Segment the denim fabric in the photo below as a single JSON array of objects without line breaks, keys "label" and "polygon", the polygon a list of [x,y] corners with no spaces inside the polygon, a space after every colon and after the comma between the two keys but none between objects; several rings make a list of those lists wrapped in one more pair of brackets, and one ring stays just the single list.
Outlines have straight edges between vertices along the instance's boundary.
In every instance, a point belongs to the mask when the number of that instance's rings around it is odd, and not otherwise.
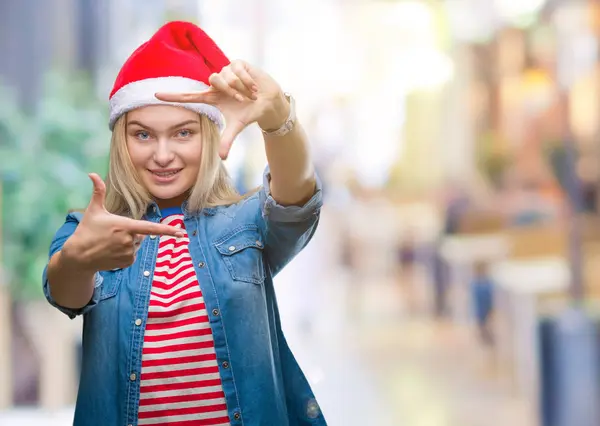
[{"label": "denim fabric", "polygon": [[[268,169],[261,190],[235,205],[203,209],[199,214],[185,214],[184,221],[190,239],[189,248],[209,316],[231,424],[250,426],[290,426],[327,425],[313,393],[284,338],[273,285],[273,278],[310,240],[317,227],[322,201],[321,183],[317,180],[317,189],[313,197],[302,207],[285,207],[277,204],[270,194]],[[93,297],[87,305],[78,311],[61,307],[51,298],[45,269],[43,275],[44,293],[49,302],[71,318],[83,315],[83,360],[74,421],[75,426],[137,425],[142,348],[152,280],[159,238],[145,237],[134,264],[128,268],[98,272]],[[82,217],[81,213],[71,213],[56,234],[50,248],[50,257],[59,250],[75,230]],[[161,212],[157,205],[151,205],[146,216],[149,221],[160,222]]]}]

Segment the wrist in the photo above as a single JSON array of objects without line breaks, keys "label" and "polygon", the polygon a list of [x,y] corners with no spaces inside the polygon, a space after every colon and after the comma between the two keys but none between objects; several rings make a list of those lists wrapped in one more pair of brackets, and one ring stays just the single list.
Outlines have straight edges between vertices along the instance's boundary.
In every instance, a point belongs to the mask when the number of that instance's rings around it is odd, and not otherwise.
[{"label": "wrist", "polygon": [[74,233],[64,244],[60,252],[60,261],[65,267],[87,272],[91,274],[97,272],[97,269],[93,267],[92,262],[89,258],[88,252],[83,245],[77,233]]},{"label": "wrist", "polygon": [[262,117],[257,120],[257,123],[261,129],[268,132],[276,130],[283,126],[290,114],[290,110],[291,108],[290,103],[283,92],[279,92],[268,108],[263,114]]}]

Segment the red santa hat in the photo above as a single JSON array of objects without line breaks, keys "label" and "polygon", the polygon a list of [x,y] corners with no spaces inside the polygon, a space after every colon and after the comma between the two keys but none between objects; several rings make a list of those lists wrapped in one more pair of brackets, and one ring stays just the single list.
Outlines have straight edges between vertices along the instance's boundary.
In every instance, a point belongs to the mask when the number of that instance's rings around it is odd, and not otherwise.
[{"label": "red santa hat", "polygon": [[154,94],[160,92],[186,92],[206,90],[209,86],[209,78],[211,74],[220,72],[222,68],[230,63],[228,59],[211,38],[200,28],[190,22],[170,22],[159,29],[151,39],[140,46],[127,60],[120,71],[110,94],[110,111],[109,128],[112,130],[117,119],[126,112],[143,106],[165,104],[181,106],[206,115],[222,129],[224,122],[221,112],[213,106],[200,103],[175,103],[158,100]]}]

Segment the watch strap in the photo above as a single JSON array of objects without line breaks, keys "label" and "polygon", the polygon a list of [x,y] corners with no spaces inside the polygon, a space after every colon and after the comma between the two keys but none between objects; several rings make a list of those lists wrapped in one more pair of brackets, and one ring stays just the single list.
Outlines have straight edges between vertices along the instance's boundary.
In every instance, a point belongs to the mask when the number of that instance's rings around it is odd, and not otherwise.
[{"label": "watch strap", "polygon": [[292,95],[288,93],[284,93],[284,95],[288,101],[290,105],[290,111],[288,117],[284,123],[278,129],[270,130],[265,130],[261,128],[261,130],[265,135],[276,136],[283,136],[290,132],[293,128],[296,122],[296,118],[295,101]]}]

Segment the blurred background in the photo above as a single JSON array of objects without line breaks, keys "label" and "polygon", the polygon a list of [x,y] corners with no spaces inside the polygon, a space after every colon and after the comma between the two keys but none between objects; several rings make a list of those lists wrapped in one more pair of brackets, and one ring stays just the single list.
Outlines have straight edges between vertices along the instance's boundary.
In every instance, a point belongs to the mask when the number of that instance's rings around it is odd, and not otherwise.
[{"label": "blurred background", "polygon": [[[600,0],[0,0],[0,419],[0,425],[70,425],[79,369],[81,319],[72,321],[49,306],[42,296],[41,277],[51,239],[70,209],[86,207],[92,190],[86,172],[106,173],[110,133],[107,127],[107,97],[118,69],[131,52],[167,20],[184,19],[199,23],[232,58],[242,58],[269,71],[297,99],[298,113],[311,138],[315,163],[324,183],[325,205],[319,230],[310,245],[275,279],[284,329],[331,426],[597,426],[600,422],[600,314],[600,238],[598,192],[600,177]],[[258,185],[266,162],[259,130],[251,127],[240,136],[226,165],[241,190]]]}]

